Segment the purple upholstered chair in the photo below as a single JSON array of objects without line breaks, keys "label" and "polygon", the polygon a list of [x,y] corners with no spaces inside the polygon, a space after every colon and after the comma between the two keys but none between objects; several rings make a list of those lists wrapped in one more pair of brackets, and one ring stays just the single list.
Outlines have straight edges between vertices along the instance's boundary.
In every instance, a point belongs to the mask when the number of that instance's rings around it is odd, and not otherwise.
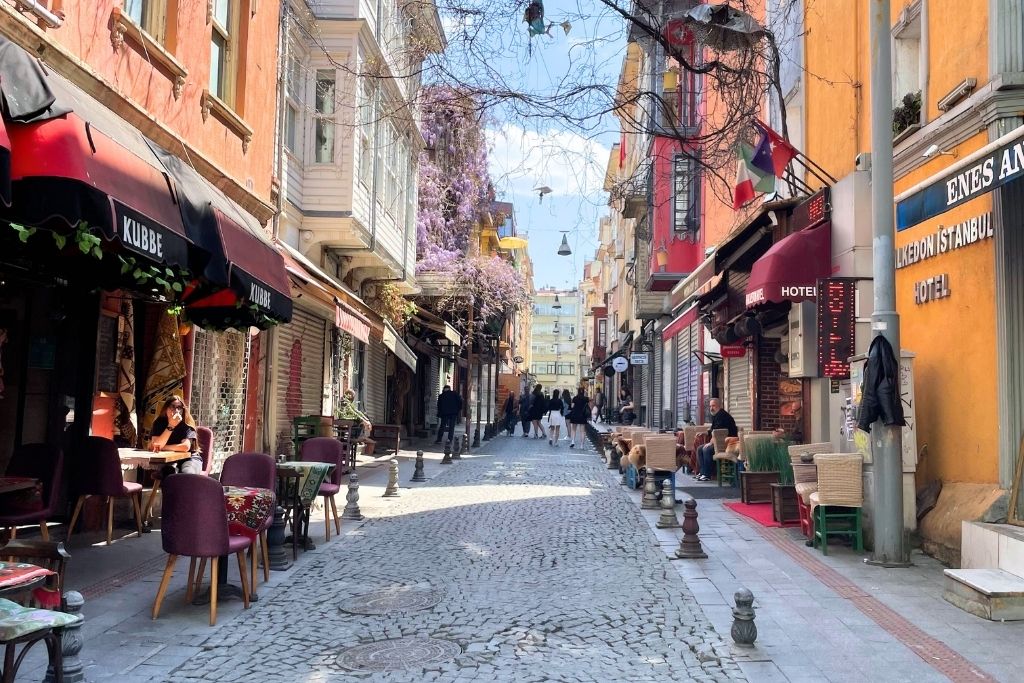
[{"label": "purple upholstered chair", "polygon": [[[276,463],[270,455],[252,452],[235,453],[225,460],[220,477],[221,484],[225,486],[256,487],[276,491]],[[269,557],[267,541],[267,532],[273,520],[275,506],[271,506],[271,512],[259,533],[260,554],[264,568],[264,580],[269,581]],[[255,543],[250,555],[252,563],[252,584],[255,589],[256,582],[256,550]]]},{"label": "purple upholstered chair", "polygon": [[198,447],[201,453],[203,466],[202,471],[202,475],[209,475],[213,456],[213,443],[214,435],[212,430],[207,427],[200,426],[196,428],[197,435]]},{"label": "purple upholstered chair", "polygon": [[341,471],[345,456],[344,447],[337,439],[326,437],[315,437],[302,442],[301,460],[307,462],[318,462],[331,463],[335,465],[328,478],[320,487],[318,494],[324,496],[325,520],[325,540],[330,541],[330,519],[333,514],[336,533],[340,535],[340,518],[337,513],[334,496],[341,490]]},{"label": "purple upholstered chair", "polygon": [[238,560],[245,609],[249,607],[249,584],[245,567],[245,550],[251,546],[252,540],[245,536],[229,535],[223,487],[217,480],[202,475],[188,474],[175,474],[166,478],[163,484],[163,500],[161,533],[163,550],[169,555],[153,608],[152,618],[157,619],[178,556],[191,557],[185,601],[191,602],[196,558],[211,559],[210,626],[215,625],[217,609],[217,580],[219,557],[235,553]]},{"label": "purple upholstered chair", "polygon": [[9,496],[11,501],[0,507],[0,527],[9,527],[11,531],[11,539],[15,538],[17,526],[22,524],[39,523],[41,536],[44,541],[49,541],[47,520],[53,518],[58,509],[63,471],[63,455],[60,448],[44,444],[28,444],[15,447],[5,475],[37,478],[42,484],[42,500],[34,500],[19,505],[15,496]]},{"label": "purple upholstered chair", "polygon": [[101,437],[91,436],[85,439],[75,459],[75,487],[78,497],[67,532],[67,538],[69,542],[85,499],[92,495],[101,495],[107,498],[107,530],[106,543],[110,545],[112,538],[114,497],[131,497],[138,532],[140,537],[142,533],[142,484],[124,481],[117,446],[113,441]]}]

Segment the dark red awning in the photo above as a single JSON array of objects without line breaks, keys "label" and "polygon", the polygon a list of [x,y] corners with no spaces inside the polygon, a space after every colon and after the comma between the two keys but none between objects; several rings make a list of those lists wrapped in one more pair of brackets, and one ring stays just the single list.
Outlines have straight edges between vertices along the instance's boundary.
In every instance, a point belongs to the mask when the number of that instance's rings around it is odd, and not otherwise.
[{"label": "dark red awning", "polygon": [[0,118],[0,202],[6,206],[10,206],[11,202],[11,178],[10,174],[11,144],[4,121]]},{"label": "dark red awning", "polygon": [[37,113],[31,121],[9,120],[5,122],[10,145],[11,208],[4,216],[13,221],[55,229],[74,227],[81,222],[102,232],[104,238],[154,262],[188,268],[188,239],[169,178],[142,133],[62,77],[52,72],[37,75],[55,98],[53,106],[44,113]]},{"label": "dark red awning", "polygon": [[791,234],[776,243],[753,264],[746,292],[746,307],[750,308],[769,303],[797,302],[816,298],[817,279],[831,277],[831,223],[827,222],[819,226]]},{"label": "dark red awning", "polygon": [[662,331],[662,339],[666,341],[670,339],[697,320],[699,312],[699,306],[695,304],[691,306],[668,324]]}]

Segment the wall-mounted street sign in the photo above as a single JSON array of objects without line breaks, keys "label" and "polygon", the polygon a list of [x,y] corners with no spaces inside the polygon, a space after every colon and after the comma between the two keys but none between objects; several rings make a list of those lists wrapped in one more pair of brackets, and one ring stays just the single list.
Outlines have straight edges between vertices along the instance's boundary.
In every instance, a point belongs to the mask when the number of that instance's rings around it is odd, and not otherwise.
[{"label": "wall-mounted street sign", "polygon": [[620,356],[615,358],[612,362],[612,368],[617,372],[623,372],[629,367],[629,362],[624,356]]},{"label": "wall-mounted street sign", "polygon": [[743,345],[729,346],[723,346],[720,347],[720,353],[723,358],[740,358],[746,356],[746,349]]},{"label": "wall-mounted street sign", "polygon": [[639,353],[631,353],[630,355],[629,362],[633,365],[645,365],[649,363],[649,354],[644,352]]}]

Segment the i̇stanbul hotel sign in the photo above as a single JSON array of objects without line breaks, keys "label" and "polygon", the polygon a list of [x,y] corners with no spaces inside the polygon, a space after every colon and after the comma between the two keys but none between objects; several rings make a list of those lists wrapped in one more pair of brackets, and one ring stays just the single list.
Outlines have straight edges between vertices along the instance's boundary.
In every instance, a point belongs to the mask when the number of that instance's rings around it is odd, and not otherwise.
[{"label": "i\u0307stanbul hotel sign", "polygon": [[1024,178],[1024,128],[1020,128],[1004,137],[1017,137],[1003,144],[993,143],[992,148],[978,156],[969,163],[946,175],[937,181],[909,194],[896,203],[896,230],[904,230],[945,212],[968,201],[1019,178]]}]

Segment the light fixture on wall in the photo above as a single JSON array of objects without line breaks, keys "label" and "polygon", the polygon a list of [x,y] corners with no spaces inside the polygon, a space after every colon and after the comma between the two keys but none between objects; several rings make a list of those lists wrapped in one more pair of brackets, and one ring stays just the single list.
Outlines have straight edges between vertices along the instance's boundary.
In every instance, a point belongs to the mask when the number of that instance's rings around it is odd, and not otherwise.
[{"label": "light fixture on wall", "polygon": [[552,308],[556,309],[560,309],[562,307],[559,298],[559,297],[556,293],[554,303],[552,307]]},{"label": "light fixture on wall", "polygon": [[939,156],[949,155],[956,159],[958,156],[958,151],[956,147],[951,151],[942,151],[937,144],[932,144],[926,149],[922,155],[923,158],[930,159]]},{"label": "light fixture on wall", "polygon": [[661,243],[656,252],[656,258],[659,272],[665,272],[669,256],[666,244],[664,239],[662,239]]},{"label": "light fixture on wall", "polygon": [[562,240],[557,252],[559,255],[566,256],[571,255],[572,252],[569,246],[567,239],[566,231],[562,231],[563,235]]}]

